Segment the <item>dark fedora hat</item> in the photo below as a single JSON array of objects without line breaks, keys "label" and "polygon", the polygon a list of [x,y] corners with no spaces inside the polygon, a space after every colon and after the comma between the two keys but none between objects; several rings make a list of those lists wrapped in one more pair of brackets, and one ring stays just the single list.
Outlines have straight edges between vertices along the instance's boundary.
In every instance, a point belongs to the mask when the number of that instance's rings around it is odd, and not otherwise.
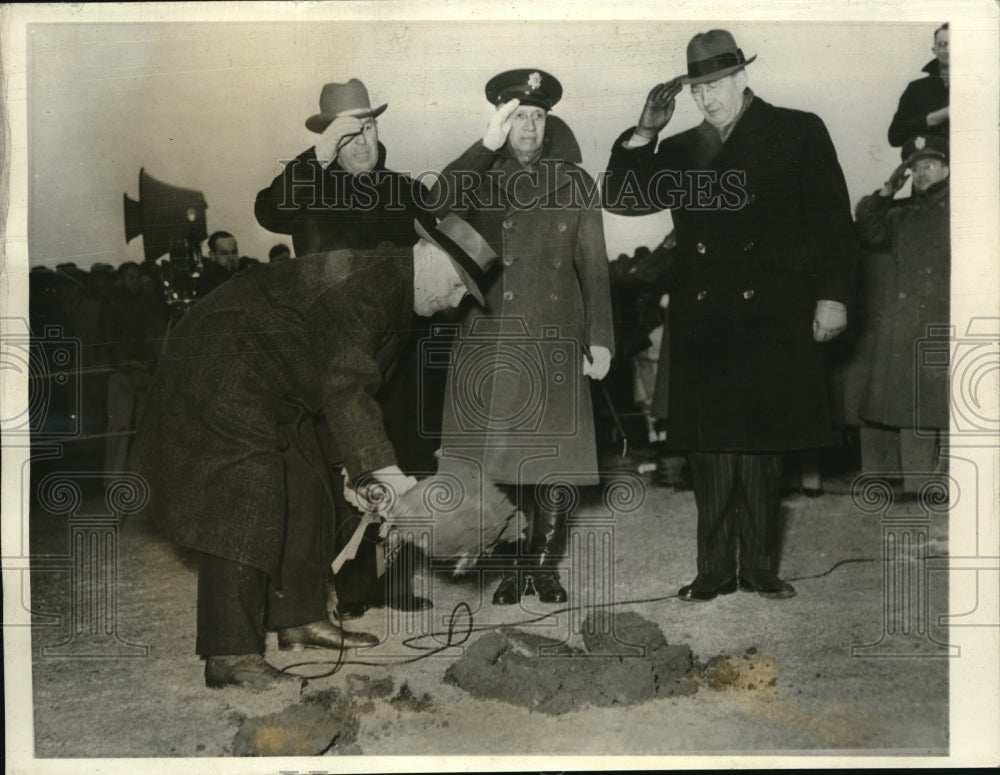
[{"label": "dark fedora hat", "polygon": [[697,84],[709,82],[726,76],[741,69],[755,60],[757,55],[746,59],[741,49],[737,47],[735,40],[727,30],[715,29],[704,33],[698,33],[690,41],[687,48],[688,73],[684,80],[685,84]]},{"label": "dark fedora hat", "polygon": [[359,80],[353,77],[346,83],[328,83],[324,85],[319,99],[320,113],[310,116],[304,123],[309,130],[321,134],[333,120],[341,116],[347,115],[359,118],[376,117],[386,109],[387,103],[372,109],[366,86]]},{"label": "dark fedora hat", "polygon": [[485,92],[488,101],[495,105],[500,105],[513,99],[518,98],[521,104],[540,107],[548,111],[562,98],[562,87],[559,81],[553,76],[542,70],[529,68],[505,71],[491,78],[486,85]]},{"label": "dark fedora hat", "polygon": [[904,144],[901,154],[903,160],[907,165],[911,165],[920,158],[937,158],[947,164],[949,156],[949,142],[947,138],[939,135],[928,134],[914,136]]},{"label": "dark fedora hat", "polygon": [[487,274],[497,259],[497,253],[487,240],[472,226],[458,215],[451,212],[432,229],[425,228],[418,219],[414,221],[414,227],[419,236],[445,252],[449,257],[470,293],[474,296],[481,306],[485,307],[484,294],[487,282]]}]

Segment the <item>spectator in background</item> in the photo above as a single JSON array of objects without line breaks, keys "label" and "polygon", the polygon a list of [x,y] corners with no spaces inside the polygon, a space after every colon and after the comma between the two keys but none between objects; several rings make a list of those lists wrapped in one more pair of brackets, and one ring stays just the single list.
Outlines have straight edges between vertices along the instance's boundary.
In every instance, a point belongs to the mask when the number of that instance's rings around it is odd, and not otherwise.
[{"label": "spectator in background", "polygon": [[923,69],[927,77],[909,83],[902,95],[888,131],[889,144],[893,147],[901,147],[909,139],[917,135],[936,134],[947,138],[949,131],[949,25],[945,23],[935,31],[932,51],[936,56]]},{"label": "spectator in background", "polygon": [[136,428],[142,416],[146,396],[167,327],[166,311],[143,290],[142,269],[135,262],[125,262],[117,269],[122,282],[114,290],[102,308],[102,330],[111,372],[108,378],[107,393],[108,437],[105,448],[105,477],[109,484],[115,473],[127,470],[127,461],[132,431]]},{"label": "spectator in background", "polygon": [[[917,342],[934,336],[932,326],[940,327],[940,346],[947,352],[947,328],[950,319],[949,144],[946,138],[934,135],[919,135],[907,141],[902,152],[903,161],[880,190],[863,198],[856,208],[856,221],[863,244],[875,249],[891,249],[894,274],[889,283],[878,322],[872,374],[860,415],[867,421],[900,429],[899,444],[904,493],[915,493],[931,477],[944,468],[940,453],[940,436],[948,430],[948,366],[923,363],[917,368]],[[912,196],[906,200],[893,200],[912,171]]]},{"label": "spectator in background", "polygon": [[207,242],[209,253],[208,257],[203,261],[200,274],[196,281],[197,298],[202,298],[223,283],[232,277],[239,268],[239,252],[236,238],[229,232],[219,230],[210,235]]},{"label": "spectator in background", "polygon": [[268,255],[269,263],[274,263],[291,259],[292,257],[289,247],[283,243],[278,243],[271,248]]}]

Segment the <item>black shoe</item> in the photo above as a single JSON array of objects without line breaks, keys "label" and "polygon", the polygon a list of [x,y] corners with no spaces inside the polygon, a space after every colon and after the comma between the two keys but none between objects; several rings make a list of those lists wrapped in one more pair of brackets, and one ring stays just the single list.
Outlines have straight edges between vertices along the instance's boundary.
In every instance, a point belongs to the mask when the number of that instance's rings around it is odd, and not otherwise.
[{"label": "black shoe", "polygon": [[796,596],[796,591],[792,585],[781,580],[771,570],[756,570],[752,571],[744,571],[739,574],[739,585],[742,590],[755,592],[762,597],[773,599],[786,599]]},{"label": "black shoe", "polygon": [[370,606],[364,602],[348,602],[338,601],[336,608],[336,614],[340,620],[345,621],[362,617]]},{"label": "black shoe", "polygon": [[493,596],[492,603],[495,605],[512,605],[518,603],[521,598],[523,589],[519,575],[516,573],[509,574],[505,573]]},{"label": "black shoe", "polygon": [[567,601],[567,595],[566,591],[559,581],[557,572],[553,571],[538,571],[531,574],[531,582],[538,595],[539,602],[546,603],[563,603]]},{"label": "black shoe", "polygon": [[723,573],[699,573],[691,584],[681,588],[678,593],[678,598],[685,601],[700,602],[711,600],[721,594],[730,594],[735,592],[737,588],[737,581],[735,575]]},{"label": "black shoe", "polygon": [[417,612],[429,609],[433,607],[432,600],[410,593],[403,595],[398,595],[389,597],[386,604],[393,609],[406,612]]},{"label": "black shoe", "polygon": [[298,650],[304,648],[346,649],[358,647],[365,647],[377,645],[379,640],[375,635],[363,632],[351,632],[344,630],[325,619],[309,624],[278,630],[278,638],[279,648],[283,650]]},{"label": "black shoe", "polygon": [[281,671],[268,663],[258,653],[235,655],[213,656],[206,657],[205,678],[206,687],[219,688],[230,685],[253,690],[263,690],[273,686],[298,682],[301,686],[301,679],[295,676]]}]

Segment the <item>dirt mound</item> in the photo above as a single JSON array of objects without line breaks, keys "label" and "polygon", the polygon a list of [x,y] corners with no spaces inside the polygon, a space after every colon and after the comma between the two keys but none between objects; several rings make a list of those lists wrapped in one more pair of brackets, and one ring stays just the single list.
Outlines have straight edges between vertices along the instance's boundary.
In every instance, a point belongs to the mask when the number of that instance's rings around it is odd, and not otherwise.
[{"label": "dirt mound", "polygon": [[517,629],[505,628],[486,633],[468,648],[464,656],[445,671],[445,680],[462,688],[477,698],[501,700],[551,714],[560,714],[588,706],[628,705],[666,696],[697,692],[697,676],[690,647],[686,645],[670,645],[657,625],[632,612],[617,615],[600,613],[587,616],[582,629],[584,648],[574,648],[555,640]]}]

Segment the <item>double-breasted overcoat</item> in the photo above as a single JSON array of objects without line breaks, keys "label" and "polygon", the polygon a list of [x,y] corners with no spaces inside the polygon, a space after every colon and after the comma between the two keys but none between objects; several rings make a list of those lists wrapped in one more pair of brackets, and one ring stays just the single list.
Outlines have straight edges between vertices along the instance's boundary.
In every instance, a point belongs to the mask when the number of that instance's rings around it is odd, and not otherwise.
[{"label": "double-breasted overcoat", "polygon": [[[579,166],[580,151],[568,126],[551,114],[547,119],[540,162],[525,168],[504,149],[492,152],[479,141],[443,170],[447,208],[459,211],[497,247],[500,259],[485,292],[486,309],[467,306],[454,347],[445,400],[442,437],[443,451],[477,460],[493,481],[509,484],[535,484],[563,474],[576,485],[598,483],[595,432],[589,378],[583,376],[583,362],[590,347],[600,345],[613,352],[613,329],[608,266],[601,216],[591,177]],[[463,188],[475,196],[466,201],[455,199]]]},{"label": "double-breasted overcoat", "polygon": [[857,242],[844,178],[831,140],[821,119],[814,114],[776,107],[753,96],[726,141],[706,122],[661,141],[633,148],[623,147],[634,131],[623,132],[611,149],[604,206],[617,213],[636,215],[669,208],[676,228],[677,255],[667,282],[669,290],[670,363],[667,443],[674,449],[713,452],[780,451],[823,446],[833,441],[833,427],[822,345],[813,340],[812,324],[817,300],[849,301],[857,262]]},{"label": "double-breasted overcoat", "polygon": [[193,307],[172,332],[156,370],[146,413],[137,435],[132,466],[149,481],[151,510],[177,544],[266,571],[274,578],[280,574],[288,498],[283,451],[294,441],[296,415],[323,415],[332,438],[333,455],[353,477],[394,464],[395,458],[374,396],[397,355],[413,313],[413,250],[386,245],[369,253],[339,251],[256,268],[231,280]]},{"label": "double-breasted overcoat", "polygon": [[948,427],[948,366],[946,357],[949,335],[947,331],[950,317],[950,214],[948,181],[941,181],[922,194],[917,194],[902,202],[872,194],[860,200],[856,212],[858,229],[864,245],[877,249],[891,248],[892,272],[880,306],[870,379],[860,412],[863,419],[883,425],[908,428],[943,429]]}]

